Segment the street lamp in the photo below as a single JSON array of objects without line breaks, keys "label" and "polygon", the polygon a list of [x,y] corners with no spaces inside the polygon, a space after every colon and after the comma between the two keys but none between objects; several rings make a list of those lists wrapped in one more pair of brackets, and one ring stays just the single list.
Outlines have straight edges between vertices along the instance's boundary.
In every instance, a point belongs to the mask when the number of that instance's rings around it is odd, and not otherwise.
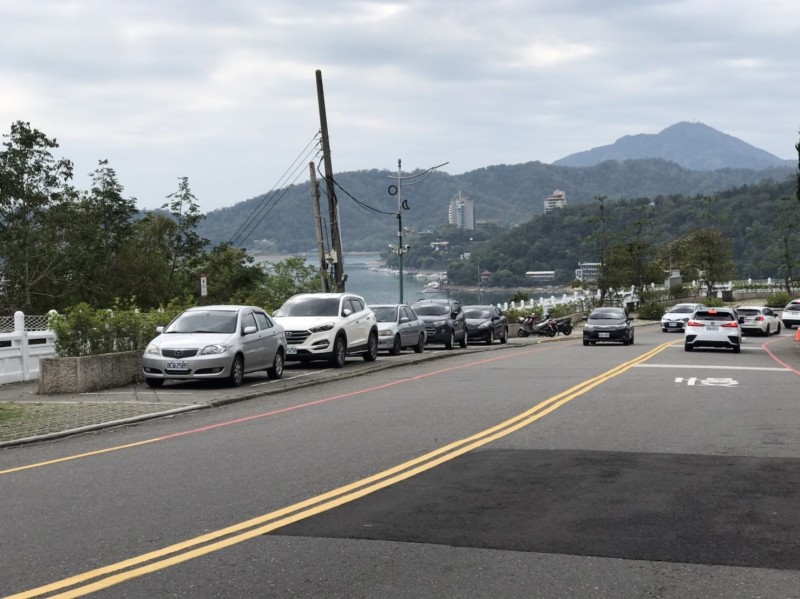
[{"label": "street lamp", "polygon": [[433,171],[449,163],[448,162],[432,167],[420,173],[402,178],[401,169],[401,160],[398,158],[397,184],[389,186],[388,190],[389,194],[397,196],[397,211],[396,215],[398,222],[398,241],[397,245],[390,244],[389,247],[392,252],[398,255],[399,261],[399,303],[404,303],[403,282],[403,255],[408,252],[411,246],[403,244],[402,210],[409,210],[409,206],[407,200],[402,200],[402,183],[411,184],[420,182],[425,177]]}]

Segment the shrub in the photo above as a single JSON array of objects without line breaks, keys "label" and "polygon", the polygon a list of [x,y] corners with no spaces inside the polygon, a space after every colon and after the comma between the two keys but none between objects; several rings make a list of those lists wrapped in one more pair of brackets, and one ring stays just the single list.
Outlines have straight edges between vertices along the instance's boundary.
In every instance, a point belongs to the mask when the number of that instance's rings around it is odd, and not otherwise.
[{"label": "shrub", "polygon": [[767,297],[765,302],[767,306],[772,307],[777,307],[782,308],[786,305],[794,298],[790,295],[784,291],[780,291],[771,294]]},{"label": "shrub", "polygon": [[708,307],[724,307],[725,303],[719,298],[715,296],[707,296],[701,300],[704,305]]},{"label": "shrub", "polygon": [[665,311],[663,306],[657,302],[647,302],[646,304],[640,305],[636,312],[638,318],[644,320],[660,320]]}]

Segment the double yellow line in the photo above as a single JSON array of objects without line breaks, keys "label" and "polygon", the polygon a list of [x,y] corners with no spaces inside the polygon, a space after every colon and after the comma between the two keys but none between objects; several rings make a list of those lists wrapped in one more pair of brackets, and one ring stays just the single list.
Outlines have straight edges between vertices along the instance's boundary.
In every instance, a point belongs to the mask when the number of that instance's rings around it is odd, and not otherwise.
[{"label": "double yellow line", "polygon": [[571,401],[607,381],[648,360],[673,344],[665,343],[602,374],[585,381],[540,403],[528,410],[495,426],[369,477],[270,513],[154,551],[10,596],[5,599],[24,599],[46,597],[63,599],[79,597],[206,555],[266,534],[280,528],[356,500],[374,492],[398,483],[508,435],[533,423]]}]

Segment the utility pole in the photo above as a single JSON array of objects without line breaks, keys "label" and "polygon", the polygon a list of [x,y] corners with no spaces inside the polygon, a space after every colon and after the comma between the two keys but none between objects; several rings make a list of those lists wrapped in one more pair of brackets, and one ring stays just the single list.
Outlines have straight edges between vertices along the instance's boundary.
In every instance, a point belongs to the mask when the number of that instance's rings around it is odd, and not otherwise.
[{"label": "utility pole", "polygon": [[392,252],[398,255],[399,261],[399,303],[404,303],[404,290],[403,255],[408,252],[411,246],[403,244],[402,210],[409,210],[409,206],[407,201],[402,199],[402,187],[403,179],[412,183],[418,183],[433,171],[449,163],[448,162],[432,167],[420,173],[406,177],[402,177],[401,160],[398,158],[397,184],[389,186],[388,190],[389,194],[397,196],[397,210],[396,217],[398,221],[398,245],[389,244],[389,247]]},{"label": "utility pole", "polygon": [[319,264],[322,287],[323,292],[330,292],[330,287],[327,272],[327,266],[322,225],[322,221],[320,205],[319,186],[316,176],[315,168],[315,164],[312,160],[309,164],[311,188],[312,199],[314,208],[315,224],[316,234],[319,256]]},{"label": "utility pole", "polygon": [[322,147],[329,212],[329,219],[331,231],[332,254],[327,257],[327,261],[334,265],[334,291],[344,292],[347,277],[344,273],[344,263],[341,243],[338,206],[335,192],[326,114],[321,71],[316,70],[316,83],[320,118]]}]

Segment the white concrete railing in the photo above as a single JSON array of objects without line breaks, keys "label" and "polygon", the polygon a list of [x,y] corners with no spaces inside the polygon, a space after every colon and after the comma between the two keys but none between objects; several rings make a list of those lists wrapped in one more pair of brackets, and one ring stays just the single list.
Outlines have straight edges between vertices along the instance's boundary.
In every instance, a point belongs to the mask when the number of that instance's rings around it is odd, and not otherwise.
[{"label": "white concrete railing", "polygon": [[0,327],[0,384],[34,380],[39,379],[39,359],[44,358],[55,357],[55,333],[45,328],[47,317],[28,317],[29,322],[38,323],[33,325],[36,329],[31,329],[31,325],[26,327],[26,316],[19,311],[14,314],[13,321],[13,329],[7,326]]}]

